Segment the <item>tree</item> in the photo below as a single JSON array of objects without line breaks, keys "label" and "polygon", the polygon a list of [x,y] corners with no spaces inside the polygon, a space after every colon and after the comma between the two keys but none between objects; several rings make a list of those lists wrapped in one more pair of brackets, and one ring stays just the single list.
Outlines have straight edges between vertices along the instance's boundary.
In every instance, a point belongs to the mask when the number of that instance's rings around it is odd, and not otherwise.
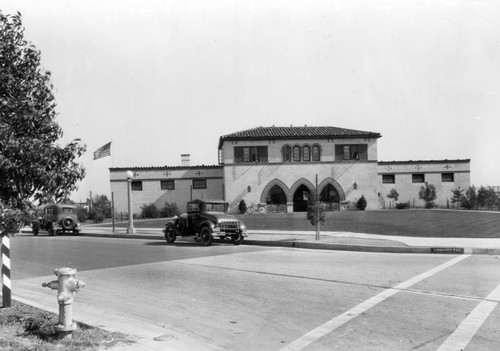
[{"label": "tree", "polygon": [[477,194],[477,202],[478,206],[483,207],[485,207],[491,210],[498,201],[498,196],[495,191],[492,187],[487,187],[481,186],[478,191]]},{"label": "tree", "polygon": [[92,205],[91,203],[91,208],[89,212],[89,219],[94,220],[97,222],[101,222],[105,218],[111,218],[112,214],[112,207],[111,202],[106,195],[98,195],[98,194],[91,198]]},{"label": "tree", "polygon": [[20,13],[13,15],[4,15],[0,10],[0,165],[0,197],[3,203],[8,203],[15,208],[24,209],[30,206],[30,199],[43,202],[53,198],[57,202],[67,197],[76,187],[76,183],[84,178],[85,173],[84,168],[75,161],[79,157],[85,152],[85,147],[78,138],[62,148],[55,142],[64,135],[56,120],[55,101],[52,91],[53,87],[50,81],[50,72],[40,69],[40,53],[33,45],[26,42],[23,37],[24,31]]},{"label": "tree", "polygon": [[324,225],[326,221],[326,217],[325,213],[326,209],[326,204],[314,200],[309,203],[307,210],[307,220],[309,220],[312,225],[316,227],[316,240],[319,240],[320,224]]},{"label": "tree", "polygon": [[435,206],[434,201],[437,198],[435,186],[426,182],[425,186],[421,186],[421,187],[418,194],[420,199],[424,201],[425,203],[425,208],[432,208]]},{"label": "tree", "polygon": [[395,204],[395,201],[398,201],[399,195],[399,194],[395,188],[392,188],[387,196],[387,197],[393,201],[393,208]]},{"label": "tree", "polygon": [[485,203],[486,207],[491,210],[494,206],[499,204],[499,200],[500,200],[498,195],[493,187],[489,186],[487,189],[487,193]]},{"label": "tree", "polygon": [[459,187],[456,188],[451,190],[452,192],[451,202],[452,206],[453,207],[457,206],[458,207],[460,206],[463,200],[464,196],[464,189],[462,189]]},{"label": "tree", "polygon": [[[56,142],[62,137],[62,131],[56,121],[55,102],[50,81],[50,72],[42,70],[40,66],[40,52],[24,39],[24,30],[19,12],[14,15],[5,15],[0,11],[0,211],[2,222],[9,223],[13,221],[19,225],[0,225],[0,233],[2,240],[2,250],[9,245],[9,237],[19,226],[22,220],[22,212],[32,208],[32,201],[44,202],[50,199],[58,202],[68,197],[71,192],[76,189],[76,183],[84,178],[85,173],[84,168],[75,161],[79,157],[85,152],[85,147],[78,138],[64,147],[59,146]],[[10,307],[10,291],[6,302],[4,293],[4,307]]]},{"label": "tree", "polygon": [[467,209],[472,209],[476,208],[477,204],[477,192],[475,186],[470,186],[466,191],[461,203],[462,207],[463,207]]}]

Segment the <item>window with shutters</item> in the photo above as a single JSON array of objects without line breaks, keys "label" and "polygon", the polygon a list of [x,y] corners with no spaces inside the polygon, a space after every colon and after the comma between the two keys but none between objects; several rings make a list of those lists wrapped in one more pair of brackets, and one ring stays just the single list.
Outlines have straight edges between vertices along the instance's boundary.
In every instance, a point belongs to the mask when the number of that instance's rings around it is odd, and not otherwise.
[{"label": "window with shutters", "polygon": [[249,147],[234,147],[235,163],[243,163],[268,162],[268,150],[267,146],[251,146]]},{"label": "window with shutters", "polygon": [[282,156],[283,162],[291,162],[292,158],[292,150],[290,146],[288,145],[284,145],[282,149]]},{"label": "window with shutters", "polygon": [[367,144],[347,144],[343,145],[335,145],[335,161],[342,161],[346,160],[351,161],[368,160]]}]

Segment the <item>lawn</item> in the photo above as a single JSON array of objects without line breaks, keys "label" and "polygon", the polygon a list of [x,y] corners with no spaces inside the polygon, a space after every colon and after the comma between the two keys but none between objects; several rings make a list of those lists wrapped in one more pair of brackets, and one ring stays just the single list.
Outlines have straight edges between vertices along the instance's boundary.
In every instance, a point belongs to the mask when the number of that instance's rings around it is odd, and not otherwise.
[{"label": "lawn", "polygon": [[91,327],[78,322],[78,329],[74,331],[72,339],[59,339],[54,327],[58,322],[58,317],[53,314],[28,305],[13,301],[11,308],[0,308],[0,350],[9,351],[49,351],[53,350],[76,351],[93,351],[107,347],[133,343],[126,336],[120,333],[113,333],[97,328]]},{"label": "lawn", "polygon": [[[419,209],[416,210],[351,211],[331,212],[327,213],[326,222],[320,229],[324,231],[340,231],[398,236],[437,237],[500,238],[500,212],[457,211],[439,210],[427,210]],[[307,221],[305,213],[292,213],[290,214],[251,214],[237,215],[246,225],[249,230],[314,230],[313,226]],[[154,219],[152,220],[137,220],[133,223],[136,228],[162,228],[166,222],[166,219]],[[126,221],[115,225],[122,228],[127,226]],[[109,223],[102,226],[111,226]]]}]

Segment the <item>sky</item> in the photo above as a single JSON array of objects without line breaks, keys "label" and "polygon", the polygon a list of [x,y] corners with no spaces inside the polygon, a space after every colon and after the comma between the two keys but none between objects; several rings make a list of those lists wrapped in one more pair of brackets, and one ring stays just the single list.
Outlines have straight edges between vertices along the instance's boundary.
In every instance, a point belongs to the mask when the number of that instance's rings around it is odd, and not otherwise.
[{"label": "sky", "polygon": [[[91,0],[79,1],[57,0],[1,0],[0,7],[4,14],[22,13],[26,39],[41,51],[43,68],[51,72],[58,113],[57,120],[64,132],[61,145],[79,137],[87,144],[87,152],[80,160],[88,174],[72,197],[76,201],[86,200],[90,192],[110,196],[109,167],[180,166],[182,154],[190,154],[191,165],[217,165],[217,146],[220,135],[262,126],[333,126],[380,133],[377,158],[381,161],[471,159],[471,183],[478,186],[500,185],[500,127],[500,21],[500,2],[495,0],[199,0]],[[92,161],[92,151],[112,141],[111,157]]]}]

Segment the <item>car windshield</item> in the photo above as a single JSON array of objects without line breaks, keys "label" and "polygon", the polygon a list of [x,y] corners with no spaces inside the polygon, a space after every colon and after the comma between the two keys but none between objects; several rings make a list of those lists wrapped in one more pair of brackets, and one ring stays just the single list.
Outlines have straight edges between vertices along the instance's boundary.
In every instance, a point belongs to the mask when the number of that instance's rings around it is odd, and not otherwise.
[{"label": "car windshield", "polygon": [[190,213],[199,212],[199,207],[197,203],[188,203],[188,212]]},{"label": "car windshield", "polygon": [[213,212],[225,212],[225,204],[221,203],[206,203],[206,211]]}]

